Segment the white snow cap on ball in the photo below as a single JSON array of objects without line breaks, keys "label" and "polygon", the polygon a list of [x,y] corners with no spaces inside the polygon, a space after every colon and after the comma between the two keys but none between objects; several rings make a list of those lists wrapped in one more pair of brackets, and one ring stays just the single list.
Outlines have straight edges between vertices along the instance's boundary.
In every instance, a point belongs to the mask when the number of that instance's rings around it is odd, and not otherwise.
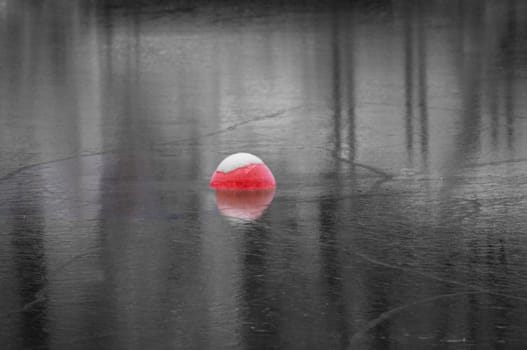
[{"label": "white snow cap on ball", "polygon": [[248,153],[236,153],[229,156],[222,161],[218,166],[216,170],[222,172],[226,173],[251,164],[263,164],[263,161],[255,155]]}]

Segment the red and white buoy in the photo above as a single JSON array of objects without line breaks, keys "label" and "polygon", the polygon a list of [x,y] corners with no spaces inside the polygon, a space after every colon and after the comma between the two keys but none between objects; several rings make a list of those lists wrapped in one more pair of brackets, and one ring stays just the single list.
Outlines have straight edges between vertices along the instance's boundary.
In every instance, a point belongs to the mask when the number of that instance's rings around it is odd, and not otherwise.
[{"label": "red and white buoy", "polygon": [[219,164],[210,181],[210,187],[218,189],[247,190],[254,190],[276,188],[276,183],[273,174],[261,159],[249,153],[237,153],[231,155],[226,158]]}]

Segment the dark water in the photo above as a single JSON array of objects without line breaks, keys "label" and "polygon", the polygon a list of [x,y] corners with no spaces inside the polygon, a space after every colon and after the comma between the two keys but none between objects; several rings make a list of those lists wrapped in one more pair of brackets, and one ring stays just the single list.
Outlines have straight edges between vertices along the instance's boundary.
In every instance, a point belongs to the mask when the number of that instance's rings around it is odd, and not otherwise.
[{"label": "dark water", "polygon": [[[59,1],[0,0],[0,339],[3,349],[526,349],[527,340],[527,6],[522,0],[494,1],[356,1],[347,5],[313,2],[193,2]],[[224,156],[241,150],[259,155],[273,171],[278,185],[274,194],[218,195],[207,186],[211,174]]]}]

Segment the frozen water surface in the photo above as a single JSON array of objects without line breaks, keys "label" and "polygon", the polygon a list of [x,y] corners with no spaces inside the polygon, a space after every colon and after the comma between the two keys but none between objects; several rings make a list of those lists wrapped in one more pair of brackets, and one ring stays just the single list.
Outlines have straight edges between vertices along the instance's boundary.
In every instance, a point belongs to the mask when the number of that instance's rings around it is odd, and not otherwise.
[{"label": "frozen water surface", "polygon": [[[527,341],[527,3],[520,0],[403,1],[297,2],[119,1],[56,1],[4,0],[0,2],[0,340],[3,349],[526,349]],[[218,163],[229,154],[247,151],[264,159],[278,181],[275,194],[252,198],[259,206],[240,220],[222,213],[244,216],[231,205],[248,204],[238,196],[217,197],[207,184]]]}]

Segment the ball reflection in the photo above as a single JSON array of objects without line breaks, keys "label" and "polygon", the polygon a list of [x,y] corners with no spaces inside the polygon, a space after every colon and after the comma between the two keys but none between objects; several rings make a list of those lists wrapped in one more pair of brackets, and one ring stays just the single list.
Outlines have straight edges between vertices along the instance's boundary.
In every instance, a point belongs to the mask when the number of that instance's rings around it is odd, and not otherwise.
[{"label": "ball reflection", "polygon": [[255,220],[261,217],[274,198],[275,188],[270,189],[256,190],[226,190],[218,189],[216,192],[216,200],[218,208],[223,215],[229,217],[246,220]]}]

